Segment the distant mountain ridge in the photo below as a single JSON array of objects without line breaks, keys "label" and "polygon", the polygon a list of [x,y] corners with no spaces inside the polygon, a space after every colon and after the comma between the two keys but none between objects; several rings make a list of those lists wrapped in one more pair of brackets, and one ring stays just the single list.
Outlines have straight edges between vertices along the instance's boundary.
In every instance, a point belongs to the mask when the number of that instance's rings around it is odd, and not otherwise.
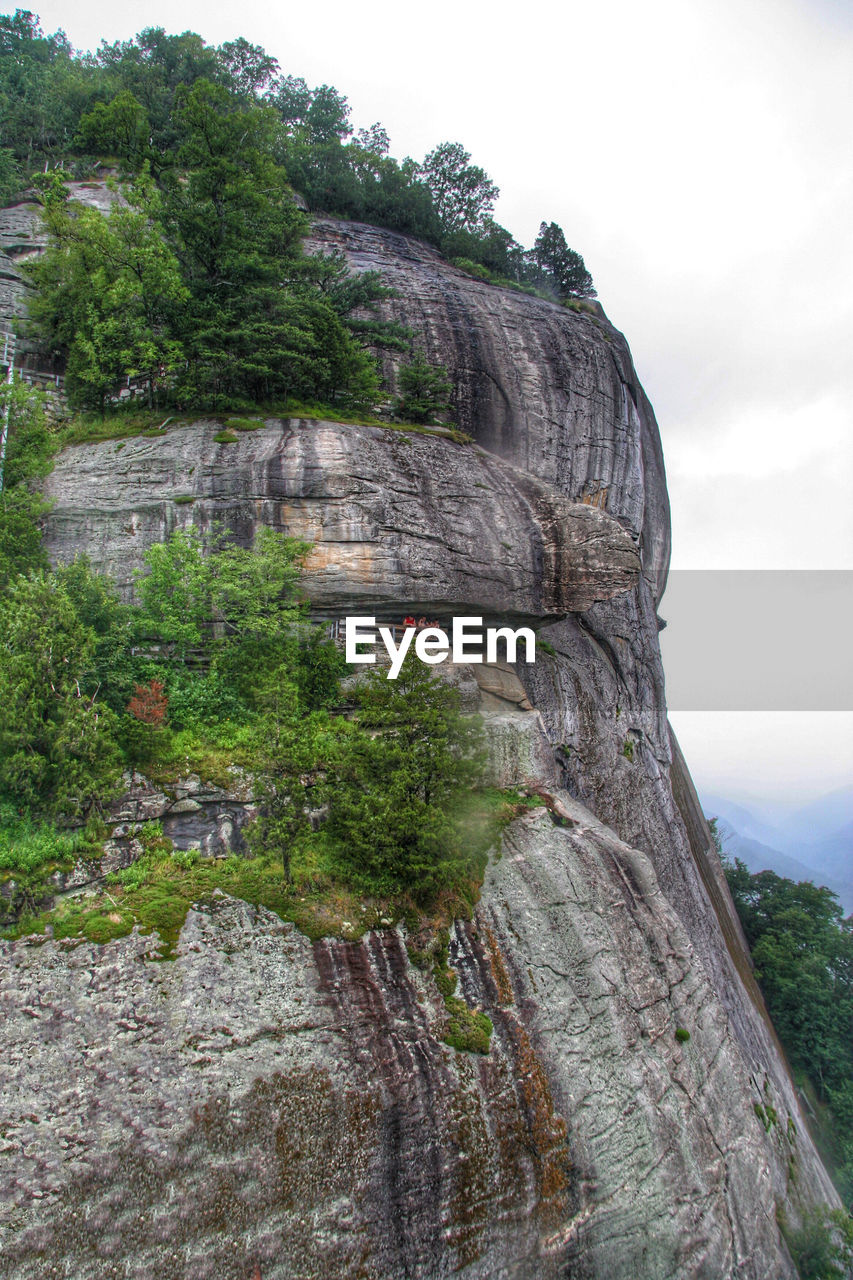
[{"label": "distant mountain ridge", "polygon": [[[718,818],[724,849],[728,856],[740,858],[753,873],[767,869],[794,881],[808,880],[825,885],[838,895],[846,913],[853,913],[853,787],[839,789],[774,822],[758,816],[753,809],[715,794],[703,792],[702,801],[707,815]],[[763,802],[755,801],[755,807],[764,806]]]}]

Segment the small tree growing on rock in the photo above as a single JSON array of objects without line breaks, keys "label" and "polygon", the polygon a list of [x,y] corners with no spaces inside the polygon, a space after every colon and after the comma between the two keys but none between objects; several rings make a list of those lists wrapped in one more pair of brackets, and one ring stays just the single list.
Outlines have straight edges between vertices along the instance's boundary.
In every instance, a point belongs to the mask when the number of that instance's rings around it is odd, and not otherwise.
[{"label": "small tree growing on rock", "polygon": [[136,684],[127,708],[128,717],[125,729],[125,742],[128,753],[135,765],[141,765],[155,757],[165,731],[168,701],[162,681],[154,678],[146,685]]},{"label": "small tree growing on rock", "polygon": [[398,378],[400,394],[395,405],[395,411],[403,420],[417,424],[423,424],[434,421],[437,416],[447,411],[450,405],[451,384],[445,367],[428,361],[423,352],[415,352],[408,364],[401,367]]}]

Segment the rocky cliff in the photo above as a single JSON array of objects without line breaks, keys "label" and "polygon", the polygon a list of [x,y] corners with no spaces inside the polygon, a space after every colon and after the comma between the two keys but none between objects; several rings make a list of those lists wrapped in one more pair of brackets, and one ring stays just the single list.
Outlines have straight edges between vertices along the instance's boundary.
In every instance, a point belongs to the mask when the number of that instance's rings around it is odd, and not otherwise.
[{"label": "rocky cliff", "polygon": [[13,1276],[84,1276],[301,1277],[643,1277],[793,1277],[775,1211],[836,1199],[802,1121],[793,1087],[752,977],[742,937],[688,772],[668,729],[657,633],[669,548],[667,497],[658,431],[623,339],[600,311],[579,313],[470,279],[414,240],[356,224],[318,222],[313,245],[343,250],[355,270],[379,269],[398,294],[383,304],[453,376],[456,419],[476,443],[378,428],[271,420],[232,443],[216,444],[212,423],[183,424],[154,437],[68,449],[49,478],[48,548],[60,560],[81,550],[128,584],[146,546],[182,522],[223,520],[248,542],[257,524],[271,524],[314,542],[307,587],[320,613],[472,612],[533,620],[548,643],[533,663],[479,681],[503,778],[541,787],[548,806],[514,822],[489,866],[474,921],[455,927],[450,951],[466,1000],[490,1015],[496,1030],[487,1057],[458,1053],[440,1041],[441,1001],[433,979],[408,962],[404,930],[384,929],[358,942],[310,942],[272,915],[222,897],[190,914],[173,962],[157,962],[157,940],[133,936],[101,948],[34,939],[4,945],[3,1165],[7,1201],[0,1266]]}]

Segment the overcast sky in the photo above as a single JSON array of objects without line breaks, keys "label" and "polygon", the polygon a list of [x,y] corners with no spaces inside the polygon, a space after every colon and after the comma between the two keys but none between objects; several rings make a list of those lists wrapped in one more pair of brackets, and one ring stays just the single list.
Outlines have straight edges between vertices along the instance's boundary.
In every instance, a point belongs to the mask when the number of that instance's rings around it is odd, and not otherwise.
[{"label": "overcast sky", "polygon": [[[541,219],[558,221],[587,262],[608,315],[625,332],[661,425],[673,510],[674,564],[681,568],[853,568],[853,164],[851,160],[853,6],[846,0],[577,0],[513,7],[445,0],[411,8],[385,0],[324,0],[323,4],[271,7],[267,0],[244,0],[240,5],[182,0],[106,4],[99,0],[52,1],[39,7],[45,30],[61,26],[79,49],[131,35],[145,25],[197,30],[212,44],[242,35],[276,55],[285,72],[334,85],[349,97],[357,127],[381,120],[391,135],[393,155],[420,158],[440,140],[460,140],[503,190],[495,215],[525,244],[531,244]],[[675,725],[697,777],[717,787],[754,767],[756,791],[793,788],[808,796],[853,778],[853,715],[823,716],[824,733],[811,729],[756,716],[734,741],[728,766],[725,743],[739,728],[732,718],[679,714]],[[771,762],[779,752],[803,762],[798,782]]]}]

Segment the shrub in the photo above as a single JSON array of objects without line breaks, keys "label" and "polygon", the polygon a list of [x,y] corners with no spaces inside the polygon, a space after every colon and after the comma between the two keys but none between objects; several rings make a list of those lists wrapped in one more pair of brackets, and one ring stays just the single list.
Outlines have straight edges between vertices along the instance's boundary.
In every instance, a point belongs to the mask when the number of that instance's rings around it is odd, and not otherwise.
[{"label": "shrub", "polygon": [[680,1043],[687,1043],[691,1038],[690,1032],[686,1029],[682,1027],[677,1027],[675,1033],[676,1040]]},{"label": "shrub", "polygon": [[491,1019],[485,1013],[472,1011],[462,999],[451,996],[445,999],[445,1004],[449,1014],[449,1021],[443,1038],[446,1043],[458,1051],[488,1054],[490,1046],[490,1040],[493,1030]]},{"label": "shrub", "polygon": [[62,582],[50,574],[16,579],[0,602],[0,705],[4,706],[0,729],[0,789],[21,806],[74,818],[106,799],[118,784],[120,762],[115,738],[117,722],[110,708],[98,701],[97,693],[88,693],[86,677],[94,661],[97,637],[93,629],[81,622],[73,602]]}]

